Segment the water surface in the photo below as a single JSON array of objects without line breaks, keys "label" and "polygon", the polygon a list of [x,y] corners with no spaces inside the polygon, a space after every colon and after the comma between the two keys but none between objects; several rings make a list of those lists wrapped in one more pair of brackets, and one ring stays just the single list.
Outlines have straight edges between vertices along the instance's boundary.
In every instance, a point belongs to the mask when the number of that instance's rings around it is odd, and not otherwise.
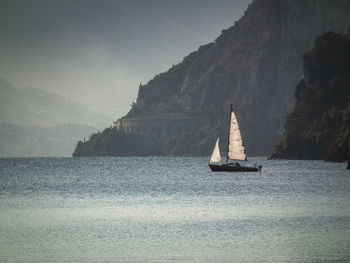
[{"label": "water surface", "polygon": [[191,158],[153,157],[146,158],[46,158],[0,159],[0,261],[9,262],[350,262],[350,171],[345,169],[344,164],[315,161],[268,161],[263,158],[252,158],[251,162],[263,163],[263,173],[212,173],[207,165],[208,158]]}]

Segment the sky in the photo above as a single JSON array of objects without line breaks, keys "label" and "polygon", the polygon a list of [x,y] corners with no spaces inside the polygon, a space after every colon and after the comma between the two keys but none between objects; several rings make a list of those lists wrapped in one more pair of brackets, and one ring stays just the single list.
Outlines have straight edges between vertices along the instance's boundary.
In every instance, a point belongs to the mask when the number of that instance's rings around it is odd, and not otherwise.
[{"label": "sky", "polygon": [[181,62],[184,57],[202,45],[214,41],[220,34],[221,30],[229,27],[242,16],[251,0],[79,0],[0,0],[0,78],[4,79],[19,88],[32,87],[59,94],[97,111],[118,118],[128,112],[132,101],[136,101],[139,84],[145,84],[157,74],[166,71],[174,64]]}]

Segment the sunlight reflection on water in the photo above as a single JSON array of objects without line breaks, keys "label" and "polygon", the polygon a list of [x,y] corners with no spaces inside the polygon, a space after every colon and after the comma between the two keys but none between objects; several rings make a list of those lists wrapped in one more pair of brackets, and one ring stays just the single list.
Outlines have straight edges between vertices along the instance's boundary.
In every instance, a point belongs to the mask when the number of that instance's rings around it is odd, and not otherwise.
[{"label": "sunlight reflection on water", "polygon": [[262,158],[252,158],[254,162],[263,163],[263,173],[224,173],[212,174],[208,168],[206,158],[161,158],[94,158],[0,159],[0,261],[48,262],[53,261],[93,262],[97,261],[116,262],[195,262],[323,262],[346,261],[350,259],[350,175],[341,164],[307,161],[267,161]]}]

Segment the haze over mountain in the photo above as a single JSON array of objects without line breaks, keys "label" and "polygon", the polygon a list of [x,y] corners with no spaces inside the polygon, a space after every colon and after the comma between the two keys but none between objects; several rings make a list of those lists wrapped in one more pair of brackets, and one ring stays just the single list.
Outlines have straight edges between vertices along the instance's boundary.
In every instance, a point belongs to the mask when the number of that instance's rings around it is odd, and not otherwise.
[{"label": "haze over mountain", "polygon": [[116,119],[129,111],[131,101],[136,100],[139,83],[144,83],[160,72],[181,61],[184,56],[202,44],[214,40],[222,29],[231,26],[234,20],[238,20],[251,0],[190,0],[176,0],[172,1],[154,0],[75,0],[71,1],[37,0],[2,0],[0,11],[0,30],[1,34],[0,49],[0,77],[5,78],[18,88],[31,86],[70,98],[96,111],[111,115]]},{"label": "haze over mountain", "polygon": [[7,82],[0,79],[0,120],[4,123],[11,123],[23,125],[37,125],[50,126],[71,123],[84,124],[100,128],[104,127],[111,122],[106,115],[97,113],[78,103],[58,95],[30,87],[22,89],[18,89]]},{"label": "haze over mountain", "polygon": [[22,125],[7,123],[0,123],[0,157],[67,157],[71,156],[78,140],[81,140],[97,130],[97,128],[82,124],[64,124],[53,126],[27,125]]},{"label": "haze over mountain", "polygon": [[82,105],[55,94],[33,88],[18,89],[0,78],[0,157],[19,157],[42,156],[70,156],[74,149],[77,140],[81,140],[85,137],[110,123],[109,118],[102,114],[96,113]]}]

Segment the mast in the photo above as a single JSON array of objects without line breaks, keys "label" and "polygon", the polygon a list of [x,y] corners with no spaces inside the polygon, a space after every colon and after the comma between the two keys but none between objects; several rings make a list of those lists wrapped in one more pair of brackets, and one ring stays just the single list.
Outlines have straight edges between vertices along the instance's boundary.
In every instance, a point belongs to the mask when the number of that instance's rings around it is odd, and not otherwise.
[{"label": "mast", "polygon": [[228,162],[229,156],[228,158],[229,150],[230,136],[231,120],[231,114],[233,109],[232,108],[232,104],[230,104],[230,108],[229,119],[228,136],[227,146],[227,150],[226,163],[228,163]]}]

